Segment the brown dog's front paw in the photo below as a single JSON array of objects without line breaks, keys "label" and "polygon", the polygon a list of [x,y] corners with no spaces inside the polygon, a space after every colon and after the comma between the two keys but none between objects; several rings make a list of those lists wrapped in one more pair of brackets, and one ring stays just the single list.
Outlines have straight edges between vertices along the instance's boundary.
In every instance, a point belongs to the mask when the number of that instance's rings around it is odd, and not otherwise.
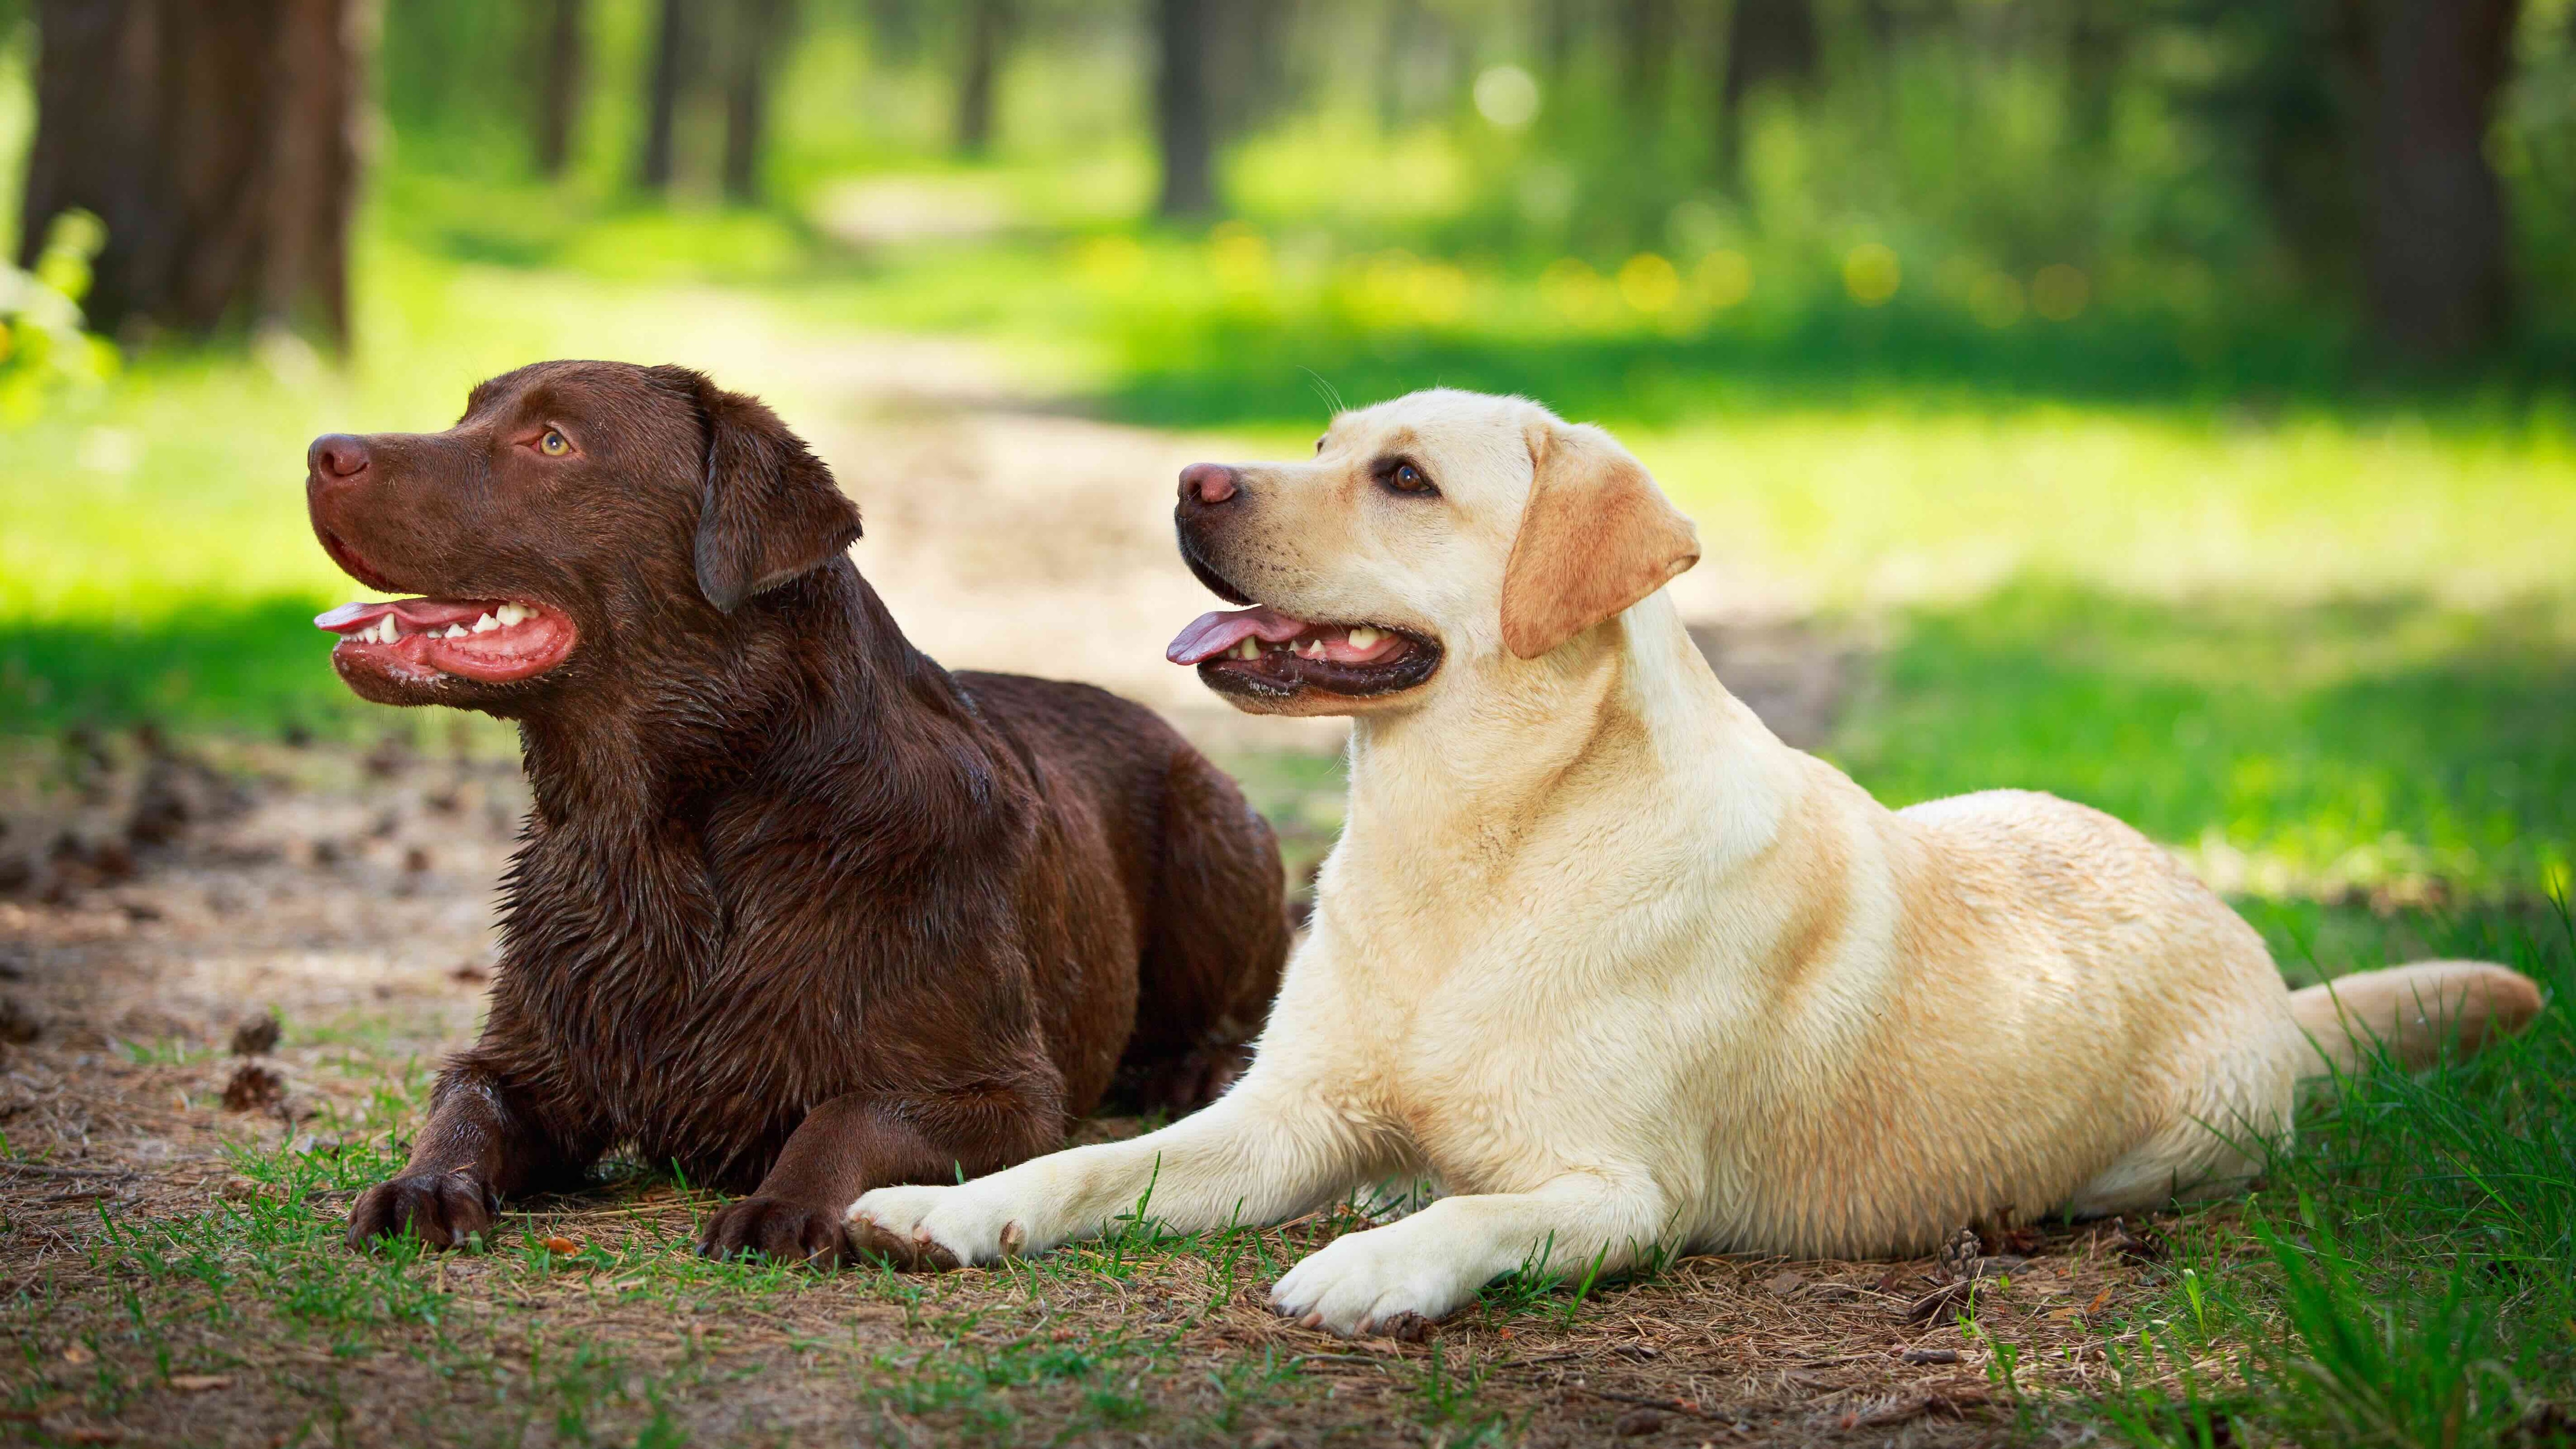
[{"label": "brown dog's front paw", "polygon": [[444,1173],[409,1174],[365,1190],[352,1205],[346,1237],[352,1249],[363,1249],[375,1238],[398,1236],[408,1227],[429,1247],[446,1248],[462,1245],[472,1235],[487,1234],[497,1219],[499,1199],[489,1182],[470,1170],[461,1169]]},{"label": "brown dog's front paw", "polygon": [[1253,1052],[1248,1045],[1230,1043],[1196,1048],[1149,1071],[1138,1084],[1136,1094],[1140,1106],[1149,1110],[1158,1108],[1175,1117],[1196,1111],[1221,1097],[1249,1067]]},{"label": "brown dog's front paw", "polygon": [[806,1262],[825,1267],[837,1267],[849,1258],[837,1209],[757,1195],[728,1205],[706,1222],[699,1249],[702,1255],[715,1258],[740,1258],[756,1252],[776,1262]]}]

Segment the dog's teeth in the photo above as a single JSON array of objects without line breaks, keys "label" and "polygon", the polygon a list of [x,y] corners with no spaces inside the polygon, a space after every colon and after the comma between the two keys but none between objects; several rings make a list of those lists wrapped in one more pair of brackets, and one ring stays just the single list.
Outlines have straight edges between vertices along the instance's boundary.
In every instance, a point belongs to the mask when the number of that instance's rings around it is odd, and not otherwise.
[{"label": "dog's teeth", "polygon": [[452,639],[464,637],[470,632],[465,625],[459,623],[450,625],[444,632],[443,637]]},{"label": "dog's teeth", "polygon": [[400,637],[398,625],[393,616],[389,614],[381,617],[376,632],[376,637],[380,642],[388,644],[396,642]]},{"label": "dog's teeth", "polygon": [[1257,661],[1261,653],[1259,641],[1251,638],[1245,638],[1234,651],[1238,657],[1248,661]]},{"label": "dog's teeth", "polygon": [[1373,647],[1383,636],[1380,630],[1364,625],[1350,629],[1347,636],[1347,641],[1352,648],[1364,650]]},{"label": "dog's teeth", "polygon": [[471,627],[471,632],[477,634],[486,632],[503,627],[491,613],[485,613],[478,618]]},{"label": "dog's teeth", "polygon": [[529,617],[528,611],[514,604],[504,604],[497,612],[498,622],[505,627],[514,626]]}]

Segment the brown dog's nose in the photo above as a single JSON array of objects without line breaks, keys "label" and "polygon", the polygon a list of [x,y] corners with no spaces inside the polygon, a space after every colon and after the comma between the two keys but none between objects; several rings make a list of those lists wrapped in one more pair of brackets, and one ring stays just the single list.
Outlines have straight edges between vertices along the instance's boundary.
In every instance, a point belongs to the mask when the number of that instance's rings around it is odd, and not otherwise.
[{"label": "brown dog's nose", "polygon": [[1194,501],[1207,505],[1220,504],[1235,496],[1238,491],[1235,470],[1223,464],[1203,462],[1184,468],[1179,479],[1179,491],[1182,502]]},{"label": "brown dog's nose", "polygon": [[319,436],[308,448],[308,471],[323,479],[352,479],[367,469],[370,459],[366,444],[356,437],[343,434]]}]

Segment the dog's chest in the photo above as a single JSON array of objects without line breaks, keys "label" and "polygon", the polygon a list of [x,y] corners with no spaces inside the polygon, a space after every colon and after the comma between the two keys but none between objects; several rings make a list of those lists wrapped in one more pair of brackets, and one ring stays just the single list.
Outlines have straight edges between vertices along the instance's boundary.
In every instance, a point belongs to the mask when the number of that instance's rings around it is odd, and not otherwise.
[{"label": "dog's chest", "polygon": [[1613,909],[1586,913],[1494,910],[1478,925],[1472,912],[1338,912],[1309,1021],[1336,1025],[1308,1034],[1339,1076],[1360,1082],[1376,1113],[1399,1129],[1419,1161],[1452,1192],[1530,1191],[1573,1159],[1609,1150],[1622,1158],[1660,1157],[1685,1120],[1699,1126],[1709,1110],[1699,1087],[1714,1042],[1728,1037],[1745,1004],[1705,973],[1688,969],[1693,934],[1654,913]]},{"label": "dog's chest", "polygon": [[780,954],[750,962],[731,946],[747,903],[719,895],[705,870],[673,852],[639,851],[618,872],[600,872],[560,858],[531,858],[506,925],[513,1029],[530,1037],[545,1070],[589,1122],[659,1153],[692,1157],[731,1150],[848,1087],[860,1065],[858,972],[817,952]]}]

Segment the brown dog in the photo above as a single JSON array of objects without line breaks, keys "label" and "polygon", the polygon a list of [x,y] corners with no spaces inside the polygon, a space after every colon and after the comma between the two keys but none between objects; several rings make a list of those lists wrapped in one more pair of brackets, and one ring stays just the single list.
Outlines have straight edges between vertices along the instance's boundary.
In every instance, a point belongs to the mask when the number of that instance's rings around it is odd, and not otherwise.
[{"label": "brown dog", "polygon": [[1231,782],[1149,711],[1085,686],[944,670],[910,646],[845,554],[860,520],[827,471],[766,407],[683,368],[551,361],[486,382],[444,434],[320,437],[308,452],[310,518],[330,557],[370,588],[428,597],[340,607],[316,622],[340,635],[334,667],[366,699],[476,709],[519,722],[535,804],[506,884],[501,961],[483,1037],[444,1071],[406,1169],[353,1205],[351,1243],[410,1228],[439,1246],[491,1225],[501,1198],[570,1184],[614,1145],[713,1185],[758,1189],[708,1221],[702,1251],[839,1260],[842,1210],[862,1189],[980,1175],[1053,1148],[1118,1078],[1141,1084],[1145,1104],[1186,1111],[1223,1089],[1274,990],[1288,940],[1276,841]]}]

